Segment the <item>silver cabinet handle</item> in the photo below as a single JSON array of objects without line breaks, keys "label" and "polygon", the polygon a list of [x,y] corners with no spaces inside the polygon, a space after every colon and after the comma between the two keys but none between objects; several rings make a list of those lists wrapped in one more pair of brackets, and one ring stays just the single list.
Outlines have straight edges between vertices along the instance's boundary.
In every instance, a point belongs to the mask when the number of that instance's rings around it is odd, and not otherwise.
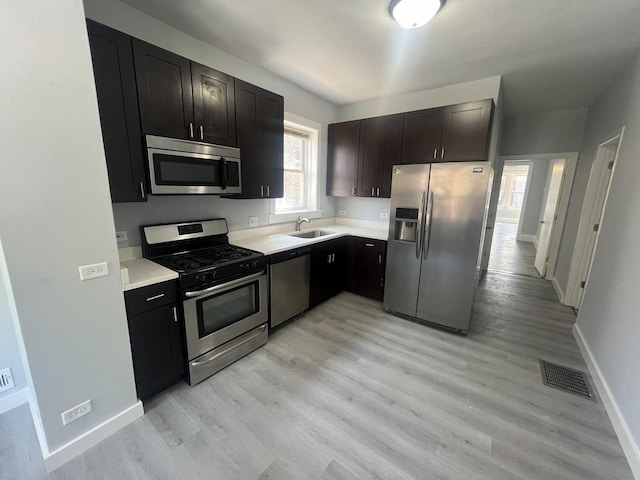
[{"label": "silver cabinet handle", "polygon": [[193,123],[190,122],[189,125],[190,138],[193,139],[195,138],[194,132],[194,128]]},{"label": "silver cabinet handle", "polygon": [[380,194],[380,187],[377,187],[377,191],[376,196],[378,196],[379,198]]},{"label": "silver cabinet handle", "polygon": [[438,149],[436,147],[434,150],[433,158],[434,160],[437,159],[437,153]]},{"label": "silver cabinet handle", "polygon": [[165,294],[163,293],[159,294],[151,297],[148,297],[146,300],[147,302],[159,299],[165,296]]},{"label": "silver cabinet handle", "polygon": [[270,187],[268,184],[266,187],[267,195],[267,197],[270,197]]},{"label": "silver cabinet handle", "polygon": [[444,159],[445,153],[445,148],[442,148],[441,151],[441,159]]},{"label": "silver cabinet handle", "polygon": [[191,298],[201,296],[206,294],[219,292],[229,290],[233,287],[251,283],[252,281],[261,277],[265,272],[260,272],[255,274],[244,277],[219,285],[207,288],[202,290],[196,291],[185,292],[184,294],[187,298]]},{"label": "silver cabinet handle", "polygon": [[379,264],[382,264],[382,254],[379,254],[379,260],[378,258]]},{"label": "silver cabinet handle", "polygon": [[200,140],[204,140],[204,134],[203,127],[202,124],[199,128],[200,132]]},{"label": "silver cabinet handle", "polygon": [[264,197],[264,186],[261,185],[260,187],[261,197]]},{"label": "silver cabinet handle", "polygon": [[144,186],[143,182],[139,182],[141,195],[142,198],[145,198],[145,193]]},{"label": "silver cabinet handle", "polygon": [[371,196],[372,196],[376,195],[374,194],[375,188],[373,187],[371,187]]},{"label": "silver cabinet handle", "polygon": [[374,247],[374,244],[370,243],[366,243],[365,246],[366,247]]},{"label": "silver cabinet handle", "polygon": [[177,307],[173,307],[173,318],[174,322],[178,323],[177,312]]},{"label": "silver cabinet handle", "polygon": [[335,263],[335,253],[332,253],[332,263]]}]

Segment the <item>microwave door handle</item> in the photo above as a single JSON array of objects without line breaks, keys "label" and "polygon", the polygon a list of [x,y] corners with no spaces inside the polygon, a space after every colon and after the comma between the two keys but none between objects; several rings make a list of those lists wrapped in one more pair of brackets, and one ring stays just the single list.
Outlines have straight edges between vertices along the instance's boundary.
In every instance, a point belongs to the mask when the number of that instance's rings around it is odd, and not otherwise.
[{"label": "microwave door handle", "polygon": [[226,189],[227,187],[228,182],[227,175],[227,163],[224,157],[221,157],[219,161],[220,177],[220,185],[222,189]]}]

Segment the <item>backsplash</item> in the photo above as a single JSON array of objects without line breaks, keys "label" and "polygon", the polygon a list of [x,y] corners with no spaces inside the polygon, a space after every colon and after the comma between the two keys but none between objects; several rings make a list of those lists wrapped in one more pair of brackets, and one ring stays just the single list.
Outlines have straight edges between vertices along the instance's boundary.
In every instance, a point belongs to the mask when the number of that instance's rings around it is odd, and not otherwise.
[{"label": "backsplash", "polygon": [[[335,211],[336,217],[379,222],[388,222],[388,217],[390,210],[390,199],[383,198],[344,197],[346,198],[336,198]],[[340,215],[340,210],[343,210],[347,213],[344,216]],[[386,214],[387,218],[381,218],[380,214]]]}]

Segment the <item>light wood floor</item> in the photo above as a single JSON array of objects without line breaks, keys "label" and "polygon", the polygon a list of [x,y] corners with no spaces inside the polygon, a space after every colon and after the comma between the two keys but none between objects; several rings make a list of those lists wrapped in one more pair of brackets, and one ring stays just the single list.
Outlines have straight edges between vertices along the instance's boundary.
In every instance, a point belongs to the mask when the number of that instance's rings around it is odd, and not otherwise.
[{"label": "light wood floor", "polygon": [[490,270],[536,277],[541,277],[534,266],[536,251],[532,243],[528,242],[518,241],[516,239],[518,224],[513,224],[501,223],[495,222],[491,253],[488,267]]},{"label": "light wood floor", "polygon": [[194,388],[182,384],[162,394],[145,407],[148,414],[53,473],[45,477],[26,406],[0,416],[0,478],[99,479],[479,479],[629,479],[633,478],[601,403],[590,401],[541,385],[538,358],[542,358],[584,370],[585,366],[571,333],[573,313],[558,303],[551,285],[540,279],[489,272],[478,294],[476,312],[467,338],[387,315],[379,303],[345,292],[274,333],[268,344]]}]

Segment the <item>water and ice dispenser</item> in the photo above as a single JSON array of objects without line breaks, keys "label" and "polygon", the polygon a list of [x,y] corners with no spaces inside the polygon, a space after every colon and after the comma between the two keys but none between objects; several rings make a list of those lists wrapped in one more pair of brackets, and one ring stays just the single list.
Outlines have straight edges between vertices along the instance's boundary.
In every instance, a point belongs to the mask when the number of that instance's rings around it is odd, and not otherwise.
[{"label": "water and ice dispenser", "polygon": [[396,208],[395,215],[395,230],[394,239],[398,241],[403,241],[411,243],[415,243],[416,239],[418,219],[418,208]]}]

